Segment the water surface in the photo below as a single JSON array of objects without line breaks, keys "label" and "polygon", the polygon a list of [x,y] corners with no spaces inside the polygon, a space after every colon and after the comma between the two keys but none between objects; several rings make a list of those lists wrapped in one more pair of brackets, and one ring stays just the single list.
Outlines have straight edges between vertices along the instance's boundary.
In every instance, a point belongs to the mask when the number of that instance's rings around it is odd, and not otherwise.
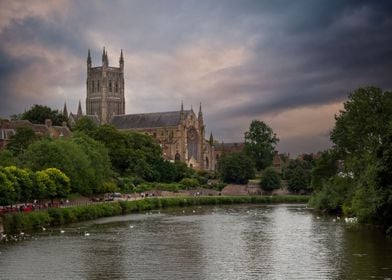
[{"label": "water surface", "polygon": [[108,218],[61,228],[51,229],[28,236],[24,235],[24,241],[0,243],[0,279],[209,279],[213,280],[222,279],[392,279],[392,241],[376,230],[347,224],[340,220],[333,221],[332,217],[318,217],[303,205],[233,205],[229,206],[185,208]]}]

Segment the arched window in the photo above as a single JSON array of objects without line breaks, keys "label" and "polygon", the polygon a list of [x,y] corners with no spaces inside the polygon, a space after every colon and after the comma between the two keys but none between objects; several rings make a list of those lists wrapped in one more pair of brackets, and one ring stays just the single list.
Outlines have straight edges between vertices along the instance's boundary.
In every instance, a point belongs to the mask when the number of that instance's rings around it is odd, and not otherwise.
[{"label": "arched window", "polygon": [[198,137],[199,139],[197,131],[194,127],[192,127],[188,130],[187,135],[187,143],[188,159],[192,159],[192,155],[195,160],[198,160]]},{"label": "arched window", "polygon": [[116,80],[115,87],[115,91],[117,94],[118,90],[118,83]]},{"label": "arched window", "polygon": [[94,92],[95,90],[94,85],[94,81],[91,81],[91,91]]},{"label": "arched window", "polygon": [[101,91],[100,90],[100,83],[98,79],[97,84],[97,92]]},{"label": "arched window", "polygon": [[175,161],[180,161],[181,159],[181,157],[179,153],[176,153],[175,156]]},{"label": "arched window", "polygon": [[206,167],[208,170],[209,166],[209,159],[210,158],[206,157]]},{"label": "arched window", "polygon": [[109,92],[112,92],[112,82],[110,79],[109,84]]}]

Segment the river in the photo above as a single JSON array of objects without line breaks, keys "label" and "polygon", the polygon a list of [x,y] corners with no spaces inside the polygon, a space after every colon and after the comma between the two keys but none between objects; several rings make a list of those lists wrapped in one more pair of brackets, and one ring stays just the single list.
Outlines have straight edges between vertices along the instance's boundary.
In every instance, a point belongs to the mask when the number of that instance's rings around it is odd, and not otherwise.
[{"label": "river", "polygon": [[212,279],[392,279],[392,241],[374,229],[346,223],[342,220],[335,220],[331,217],[319,217],[303,205],[250,205],[210,206],[183,208],[114,217],[57,228],[48,229],[29,235],[18,236],[19,240],[0,243],[0,279]]}]

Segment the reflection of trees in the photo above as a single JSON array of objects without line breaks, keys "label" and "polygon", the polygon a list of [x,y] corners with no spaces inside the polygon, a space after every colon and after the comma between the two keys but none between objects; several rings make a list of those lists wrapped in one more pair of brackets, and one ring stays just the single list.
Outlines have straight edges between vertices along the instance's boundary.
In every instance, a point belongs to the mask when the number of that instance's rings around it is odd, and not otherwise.
[{"label": "reflection of trees", "polygon": [[338,277],[335,279],[366,279],[374,277],[383,279],[387,279],[391,276],[392,270],[392,241],[388,239],[380,232],[375,229],[364,228],[359,226],[345,229],[343,239],[346,241],[342,249],[344,253],[340,258],[344,259],[344,264],[340,267]]}]

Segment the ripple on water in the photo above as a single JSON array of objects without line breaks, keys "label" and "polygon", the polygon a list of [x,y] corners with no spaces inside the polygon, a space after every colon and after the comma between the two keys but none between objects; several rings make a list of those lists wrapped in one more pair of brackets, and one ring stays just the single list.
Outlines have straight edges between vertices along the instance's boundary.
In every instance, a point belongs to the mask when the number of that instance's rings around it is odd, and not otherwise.
[{"label": "ripple on water", "polygon": [[[383,279],[390,279],[392,262],[388,255],[392,250],[391,242],[374,232],[364,229],[354,229],[342,223],[324,219],[319,219],[301,205],[249,206],[235,206],[188,208],[146,215],[142,214],[108,218],[59,229],[49,229],[16,243],[0,245],[0,279],[214,279],[364,279],[373,276]],[[84,236],[84,232],[88,232],[91,236]]]}]

